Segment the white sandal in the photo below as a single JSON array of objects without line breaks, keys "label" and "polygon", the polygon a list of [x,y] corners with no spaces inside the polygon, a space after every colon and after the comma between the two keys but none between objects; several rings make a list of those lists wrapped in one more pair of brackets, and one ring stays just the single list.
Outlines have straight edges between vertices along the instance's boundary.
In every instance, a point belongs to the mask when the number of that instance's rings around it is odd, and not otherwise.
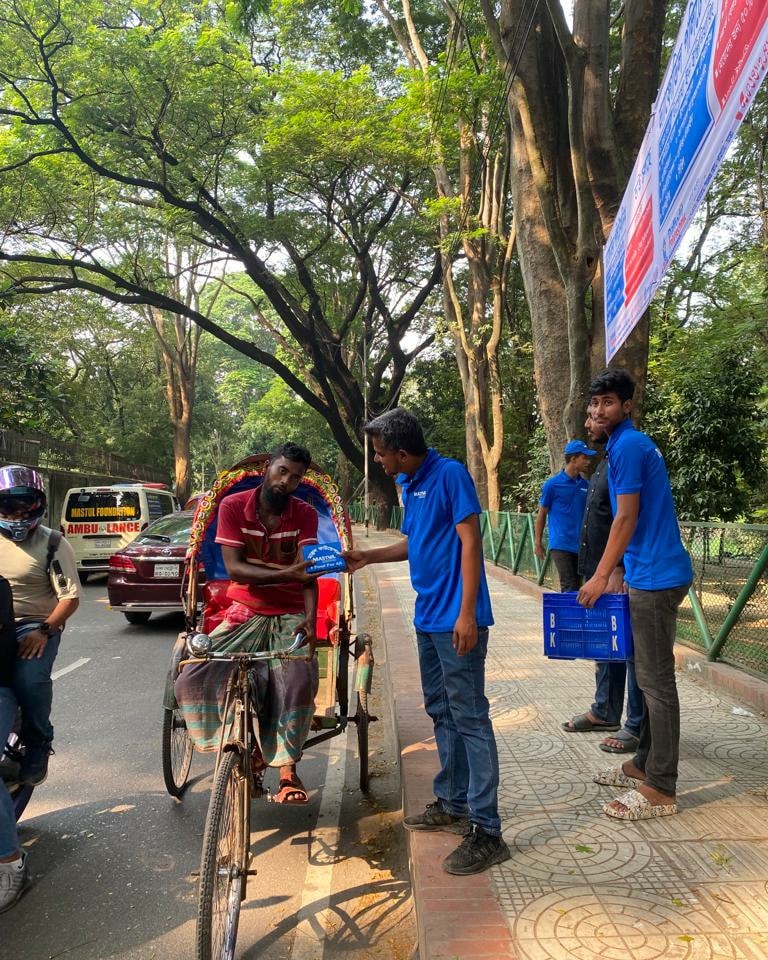
[{"label": "white sandal", "polygon": [[[612,802],[604,804],[603,811],[610,817],[621,820],[632,821],[647,820],[677,814],[678,807],[676,802],[667,804],[654,804],[636,789],[631,789],[619,795]],[[620,804],[625,808],[622,810],[616,809],[612,804]]]},{"label": "white sandal", "polygon": [[643,781],[625,774],[621,766],[617,767],[604,768],[596,772],[593,776],[593,782],[601,785],[621,787],[627,789],[631,789],[635,788]]}]

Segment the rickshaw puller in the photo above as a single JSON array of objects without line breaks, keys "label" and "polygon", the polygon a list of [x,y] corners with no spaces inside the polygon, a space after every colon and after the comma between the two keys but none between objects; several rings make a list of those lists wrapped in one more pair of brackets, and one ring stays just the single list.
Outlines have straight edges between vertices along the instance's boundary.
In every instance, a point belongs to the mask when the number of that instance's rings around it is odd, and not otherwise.
[{"label": "rickshaw puller", "polygon": [[[293,495],[311,462],[309,450],[294,443],[285,443],[274,452],[259,487],[230,495],[220,502],[216,540],[231,582],[227,592],[228,605],[223,622],[210,633],[214,651],[224,652],[286,649],[300,630],[306,637],[308,660],[270,661],[256,667],[257,710],[261,756],[255,760],[258,767],[279,767],[279,786],[274,801],[291,804],[308,803],[307,793],[295,770],[311,726],[318,683],[317,661],[314,656],[318,597],[317,576],[306,574],[307,563],[300,560],[302,545],[317,543],[318,516],[314,509]],[[188,666],[175,682],[175,693],[191,735],[199,750],[216,749],[221,719],[210,704],[223,705],[223,695],[231,668],[228,664],[207,663]]]}]

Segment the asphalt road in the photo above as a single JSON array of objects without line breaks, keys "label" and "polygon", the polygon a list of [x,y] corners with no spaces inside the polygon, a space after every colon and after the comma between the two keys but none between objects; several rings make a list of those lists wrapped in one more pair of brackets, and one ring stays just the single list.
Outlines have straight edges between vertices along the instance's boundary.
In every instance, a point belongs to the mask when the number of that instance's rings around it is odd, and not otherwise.
[{"label": "asphalt road", "polygon": [[[160,759],[163,684],[171,647],[182,622],[171,616],[155,617],[144,627],[134,627],[107,607],[104,580],[98,579],[86,585],[84,603],[66,633],[54,670],[55,750],[48,780],[37,788],[20,824],[20,838],[28,854],[34,885],[14,909],[0,917],[0,959],[5,960],[180,960],[194,957],[197,875],[212,769],[211,755],[195,756],[190,787],[179,803],[164,791]],[[416,937],[399,805],[400,798],[381,644],[377,644],[375,687],[371,710],[383,720],[371,725],[371,792],[366,798],[357,789],[357,744],[354,729],[308,751],[301,765],[302,778],[312,794],[308,807],[289,807],[255,800],[252,844],[258,876],[250,879],[238,937],[237,960],[326,960],[343,956],[352,960],[412,960]],[[358,601],[361,627],[376,635],[374,598],[363,594]]]}]

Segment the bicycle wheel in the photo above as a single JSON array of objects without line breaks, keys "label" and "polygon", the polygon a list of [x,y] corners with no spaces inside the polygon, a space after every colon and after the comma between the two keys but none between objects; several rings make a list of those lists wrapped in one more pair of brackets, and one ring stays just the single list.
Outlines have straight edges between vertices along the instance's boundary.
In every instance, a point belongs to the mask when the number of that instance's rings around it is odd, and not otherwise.
[{"label": "bicycle wheel", "polygon": [[225,754],[221,761],[214,782],[206,821],[201,862],[198,907],[196,960],[233,960],[247,868],[247,853],[243,835],[247,798],[247,784],[243,778],[240,755],[233,751]]},{"label": "bicycle wheel", "polygon": [[357,731],[357,736],[359,759],[359,785],[362,792],[367,793],[369,788],[369,755],[368,738],[369,716],[367,704],[367,692],[358,690],[355,720]]},{"label": "bicycle wheel", "polygon": [[193,744],[181,712],[178,708],[172,709],[164,709],[162,736],[162,764],[164,781],[168,792],[175,797],[180,797],[186,788],[193,752]]}]

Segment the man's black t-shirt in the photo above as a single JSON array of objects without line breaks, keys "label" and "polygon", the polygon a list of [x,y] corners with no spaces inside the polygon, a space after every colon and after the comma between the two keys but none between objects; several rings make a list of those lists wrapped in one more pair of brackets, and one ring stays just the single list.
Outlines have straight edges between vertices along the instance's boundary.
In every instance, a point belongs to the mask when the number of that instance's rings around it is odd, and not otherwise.
[{"label": "man's black t-shirt", "polygon": [[597,465],[590,479],[580,536],[578,560],[578,574],[587,580],[592,577],[603,554],[613,520],[608,484],[608,460],[604,457]]}]

